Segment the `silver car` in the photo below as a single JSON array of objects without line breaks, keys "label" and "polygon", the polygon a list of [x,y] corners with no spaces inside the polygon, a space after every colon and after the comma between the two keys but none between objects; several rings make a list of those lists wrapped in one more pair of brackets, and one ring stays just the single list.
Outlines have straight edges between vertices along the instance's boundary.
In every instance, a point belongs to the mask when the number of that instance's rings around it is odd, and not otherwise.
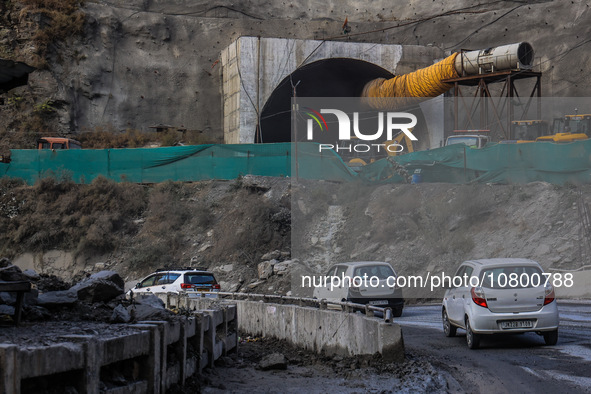
[{"label": "silver car", "polygon": [[457,328],[465,329],[468,348],[474,349],[479,347],[481,336],[489,334],[535,332],[543,336],[547,345],[556,345],[558,337],[559,317],[554,289],[538,263],[529,259],[507,258],[497,258],[495,259],[473,260],[462,263],[454,276],[456,282],[446,290],[443,301],[442,310],[443,327],[446,336],[450,337],[455,336]]},{"label": "silver car", "polygon": [[[404,305],[404,301],[401,288],[397,287],[395,282],[396,274],[389,263],[372,261],[363,262],[348,262],[336,264],[330,267],[324,278],[328,279],[325,284],[314,288],[314,297],[318,299],[325,299],[329,301],[347,301],[360,304],[367,304],[382,307],[390,307],[394,317],[401,317]],[[348,282],[345,278],[352,278],[352,283]],[[333,276],[336,281],[330,281]]]}]

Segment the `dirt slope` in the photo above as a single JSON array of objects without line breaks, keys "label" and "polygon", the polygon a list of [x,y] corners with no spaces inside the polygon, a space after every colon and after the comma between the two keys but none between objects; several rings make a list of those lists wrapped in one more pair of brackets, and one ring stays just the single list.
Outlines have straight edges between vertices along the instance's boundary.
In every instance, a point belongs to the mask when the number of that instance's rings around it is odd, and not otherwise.
[{"label": "dirt slope", "polygon": [[89,185],[75,185],[65,181],[47,180],[32,187],[4,180],[0,184],[0,253],[21,266],[70,280],[104,269],[115,269],[128,281],[133,281],[162,266],[201,266],[214,270],[225,289],[285,294],[290,288],[289,276],[272,275],[264,280],[259,280],[258,264],[263,260],[292,261],[315,272],[323,272],[334,262],[356,260],[389,260],[400,275],[451,272],[462,259],[490,257],[524,257],[538,260],[545,268],[576,269],[588,263],[588,240],[582,236],[582,220],[577,206],[586,199],[590,186],[553,186],[542,182],[523,185],[458,185],[438,184],[369,186],[320,182],[292,185],[288,179],[246,177],[231,182],[166,183],[150,186],[110,182],[101,178]]}]

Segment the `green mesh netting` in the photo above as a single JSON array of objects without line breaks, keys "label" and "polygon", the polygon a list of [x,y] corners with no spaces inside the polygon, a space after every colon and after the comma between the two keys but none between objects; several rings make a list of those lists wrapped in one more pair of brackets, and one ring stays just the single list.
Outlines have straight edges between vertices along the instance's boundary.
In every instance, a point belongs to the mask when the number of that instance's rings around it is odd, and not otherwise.
[{"label": "green mesh netting", "polygon": [[[403,178],[399,175],[401,166],[411,175],[420,170],[421,182],[467,183],[472,182],[511,183],[525,183],[535,181],[544,181],[555,184],[574,183],[588,183],[591,179],[591,139],[564,144],[541,142],[521,144],[494,144],[482,149],[477,149],[456,145],[425,151],[416,152],[388,159],[383,159],[363,167],[357,174],[347,167],[335,152],[324,150],[320,152],[316,143],[297,143],[297,176],[306,179],[321,179],[335,181],[348,181],[356,179],[374,183],[402,182]],[[65,176],[79,183],[89,183],[97,176],[102,175],[113,180],[143,183],[153,183],[167,180],[190,181],[213,179],[229,180],[246,174],[279,177],[296,176],[296,146],[291,143],[271,144],[209,145],[140,149],[71,150],[13,150],[10,164],[0,164],[0,176],[21,178],[30,184],[45,176]],[[397,164],[393,165],[390,160],[395,160]]]},{"label": "green mesh netting", "polygon": [[[535,181],[543,181],[555,184],[563,184],[567,182],[580,183],[587,183],[591,181],[591,139],[564,144],[558,144],[547,142],[512,144],[493,144],[481,149],[470,148],[459,144],[436,149],[406,154],[393,159],[411,174],[420,173],[421,182],[466,183],[470,182],[503,183],[525,183]],[[359,176],[367,182],[401,182],[402,179],[386,158],[361,168]]]},{"label": "green mesh netting", "polygon": [[[125,181],[141,183],[154,183],[168,180],[183,181],[193,181],[213,179],[229,180],[246,174],[279,177],[292,176],[292,143],[280,143],[275,144],[205,145],[159,148],[84,150],[12,150],[10,164],[0,164],[0,176],[21,178],[31,185],[40,178],[48,176],[67,177],[78,183],[88,183],[100,175],[116,181]],[[299,177],[340,181],[353,179],[354,175],[351,171],[333,151],[318,152],[318,144],[298,144]]]}]

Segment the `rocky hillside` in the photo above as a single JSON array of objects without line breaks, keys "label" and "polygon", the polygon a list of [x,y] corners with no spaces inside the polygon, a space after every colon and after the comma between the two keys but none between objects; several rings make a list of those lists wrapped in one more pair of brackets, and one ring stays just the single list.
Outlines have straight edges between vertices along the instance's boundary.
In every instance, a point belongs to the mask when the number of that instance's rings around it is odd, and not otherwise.
[{"label": "rocky hillside", "polygon": [[471,258],[500,257],[524,257],[538,260],[545,268],[576,269],[589,263],[589,241],[584,235],[579,207],[582,202],[588,203],[589,186],[555,186],[543,183],[520,185],[459,185],[439,184],[366,186],[358,184],[337,184],[322,182],[291,184],[287,179],[246,177],[231,182],[167,183],[152,186],[118,183],[97,179],[90,185],[75,185],[65,181],[47,180],[32,187],[4,180],[0,185],[0,225],[4,230],[0,236],[0,252],[24,269],[31,268],[40,273],[58,275],[67,280],[78,279],[105,269],[115,270],[129,283],[162,266],[198,266],[213,269],[225,290],[285,294],[292,289],[289,273],[299,267],[322,274],[331,263],[355,260],[383,260],[391,262],[399,274],[406,275],[447,272],[451,275],[460,261]]},{"label": "rocky hillside", "polygon": [[232,182],[164,183],[152,186],[110,182],[98,177],[91,185],[76,185],[68,181],[48,179],[32,187],[13,181],[0,180],[0,226],[4,229],[0,238],[0,254],[10,258],[23,269],[30,268],[45,274],[53,274],[68,280],[76,280],[103,269],[117,270],[127,281],[138,279],[163,266],[206,266],[221,272],[221,280],[228,274],[235,279],[233,290],[257,280],[257,264],[265,253],[276,250],[286,251],[275,257],[288,260],[290,239],[289,184],[285,180],[271,179],[260,182],[242,178]]}]

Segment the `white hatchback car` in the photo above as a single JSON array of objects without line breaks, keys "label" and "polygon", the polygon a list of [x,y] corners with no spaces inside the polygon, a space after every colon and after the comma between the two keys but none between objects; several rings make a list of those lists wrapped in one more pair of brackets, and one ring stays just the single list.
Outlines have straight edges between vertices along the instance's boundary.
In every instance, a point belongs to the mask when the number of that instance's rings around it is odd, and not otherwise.
[{"label": "white hatchback car", "polygon": [[[325,299],[329,301],[347,301],[360,304],[368,304],[381,307],[391,307],[394,318],[401,316],[404,305],[404,301],[401,288],[395,286],[396,274],[389,263],[383,262],[353,262],[341,263],[331,266],[325,276],[328,280],[325,286],[314,287],[314,297],[318,299]],[[347,278],[361,278],[361,281],[355,281],[341,280]],[[332,277],[338,278],[338,286],[333,286],[336,282],[330,282]]]},{"label": "white hatchback car", "polygon": [[[140,281],[130,292],[137,294],[162,293],[176,293],[185,292],[191,295],[199,295],[203,292],[219,292],[220,286],[211,272],[204,270],[186,268],[188,269],[160,269]],[[206,297],[217,297],[217,295],[208,294]]]},{"label": "white hatchback car", "polygon": [[[462,262],[454,277],[461,277],[462,281],[458,280],[455,286],[447,289],[444,296],[442,308],[443,329],[447,337],[455,336],[457,328],[465,329],[468,348],[474,349],[479,347],[481,335],[486,334],[535,332],[543,336],[547,345],[557,344],[559,319],[554,289],[543,273],[541,266],[536,261],[516,258],[495,258]],[[472,284],[468,281],[473,278]]]}]

